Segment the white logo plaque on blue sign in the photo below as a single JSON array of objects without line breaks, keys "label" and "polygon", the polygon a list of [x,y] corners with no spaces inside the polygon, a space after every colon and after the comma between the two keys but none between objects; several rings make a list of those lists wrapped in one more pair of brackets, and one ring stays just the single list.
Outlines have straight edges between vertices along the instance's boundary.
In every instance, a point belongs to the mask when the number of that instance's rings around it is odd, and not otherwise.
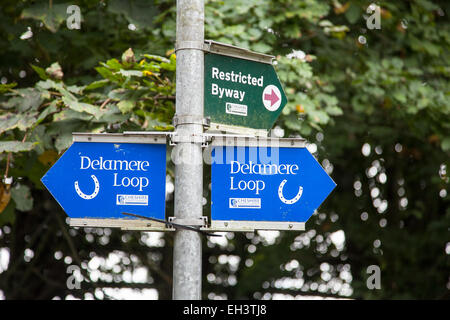
[{"label": "white logo plaque on blue sign", "polygon": [[42,178],[41,180],[70,218],[101,219],[122,219],[126,218],[121,212],[127,212],[165,220],[166,147],[165,143],[130,143],[123,139],[115,142],[74,142],[70,147]]},{"label": "white logo plaque on blue sign", "polygon": [[[334,182],[305,147],[303,139],[273,139],[269,138],[252,143],[247,140],[233,145],[217,143],[213,144],[212,152],[211,219],[215,226],[219,226],[222,222],[226,225],[235,222],[241,222],[234,225],[256,225],[255,229],[294,229],[296,222],[298,231],[304,229],[304,224],[336,186]],[[261,222],[257,227],[257,222]]]}]

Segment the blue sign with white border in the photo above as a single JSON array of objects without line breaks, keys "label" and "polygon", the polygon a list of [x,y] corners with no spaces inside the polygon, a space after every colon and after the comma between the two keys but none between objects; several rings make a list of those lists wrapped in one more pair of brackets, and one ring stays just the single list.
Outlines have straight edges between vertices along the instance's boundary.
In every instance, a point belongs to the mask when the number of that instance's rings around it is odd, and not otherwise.
[{"label": "blue sign with white border", "polygon": [[226,147],[216,146],[212,149],[211,220],[233,221],[306,222],[334,188],[337,186],[306,148],[241,146]]},{"label": "blue sign with white border", "polygon": [[71,146],[41,179],[43,183],[70,218],[97,218],[124,219],[123,211],[164,220],[165,218],[166,149],[166,144],[117,143],[105,142],[74,142]]}]

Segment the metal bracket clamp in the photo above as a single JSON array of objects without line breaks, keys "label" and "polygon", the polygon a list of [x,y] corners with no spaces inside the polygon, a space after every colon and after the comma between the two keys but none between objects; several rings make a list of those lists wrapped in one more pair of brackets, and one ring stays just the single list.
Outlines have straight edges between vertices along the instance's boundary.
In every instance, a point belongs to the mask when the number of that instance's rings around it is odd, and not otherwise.
[{"label": "metal bracket clamp", "polygon": [[179,143],[199,143],[203,144],[206,143],[206,137],[201,134],[180,135],[179,135],[176,131],[175,133],[171,135],[170,144],[171,146],[175,145]]},{"label": "metal bracket clamp", "polygon": [[179,116],[175,114],[172,121],[174,127],[185,124],[196,124],[201,125],[207,128],[210,126],[210,117],[203,118],[202,116],[187,115]]},{"label": "metal bracket clamp", "polygon": [[200,217],[202,218],[185,218],[169,217],[169,222],[175,223],[179,225],[195,226],[206,227],[207,227],[208,223],[208,218],[205,216]]},{"label": "metal bracket clamp", "polygon": [[170,146],[174,146],[178,144],[179,143],[201,143],[202,147],[207,148],[211,139],[211,137],[207,135],[203,134],[202,134],[180,135],[175,132],[174,133],[170,135],[169,144]]},{"label": "metal bracket clamp", "polygon": [[182,50],[187,50],[187,49],[204,51],[205,50],[205,46],[203,42],[197,41],[180,41],[175,44],[175,52]]}]

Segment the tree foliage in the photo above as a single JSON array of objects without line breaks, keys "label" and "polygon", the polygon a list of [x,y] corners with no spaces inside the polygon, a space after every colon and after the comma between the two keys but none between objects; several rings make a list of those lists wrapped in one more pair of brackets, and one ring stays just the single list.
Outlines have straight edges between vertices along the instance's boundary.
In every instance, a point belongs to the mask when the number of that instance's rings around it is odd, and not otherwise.
[{"label": "tree foliage", "polygon": [[[449,79],[450,43],[449,4],[445,1],[379,1],[380,29],[369,29],[366,19],[372,14],[366,1],[270,0],[226,1],[208,0],[205,4],[205,31],[208,38],[276,56],[276,68],[289,100],[275,126],[286,136],[301,136],[308,139],[310,149],[339,186],[306,225],[306,232],[250,233],[229,233],[219,241],[205,239],[203,249],[204,298],[226,297],[255,299],[303,295],[348,296],[356,298],[448,298],[449,245],[447,236],[450,217],[447,171],[450,147],[450,83]],[[14,180],[0,182],[0,255],[9,252],[9,266],[0,272],[0,289],[7,298],[97,297],[110,297],[112,288],[156,289],[160,298],[170,298],[173,235],[90,228],[72,229],[64,223],[64,214],[38,180],[70,144],[72,132],[121,132],[127,130],[170,130],[175,101],[175,57],[174,50],[176,11],[173,1],[77,1],[82,13],[81,30],[69,30],[66,25],[68,3],[63,1],[3,1],[0,13],[0,169]],[[381,267],[381,290],[369,290],[366,285],[367,267],[375,264]],[[81,290],[70,290],[66,284],[68,264],[80,267]],[[138,270],[146,270],[146,282],[135,282],[132,276]],[[209,197],[209,168],[205,167],[205,198]],[[168,215],[174,210],[170,193],[165,207]],[[168,178],[171,182],[173,164],[168,161]],[[205,207],[205,216],[209,214],[209,202]]]}]

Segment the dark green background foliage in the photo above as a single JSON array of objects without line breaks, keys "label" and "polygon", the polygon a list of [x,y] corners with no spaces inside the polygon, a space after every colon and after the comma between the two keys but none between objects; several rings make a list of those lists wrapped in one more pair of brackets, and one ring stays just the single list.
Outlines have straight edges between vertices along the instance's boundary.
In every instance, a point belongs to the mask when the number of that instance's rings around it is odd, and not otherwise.
[{"label": "dark green background foliage", "polygon": [[[336,182],[338,186],[306,225],[306,232],[281,232],[272,240],[261,233],[229,233],[218,243],[203,239],[203,298],[222,297],[252,299],[279,297],[275,294],[337,296],[360,298],[449,298],[449,236],[450,216],[448,178],[450,142],[450,6],[447,0],[380,1],[381,29],[368,29],[366,24],[368,1],[269,0],[223,1],[208,0],[205,5],[206,38],[277,56],[276,68],[289,100],[276,124],[286,137],[300,135],[318,148],[314,154]],[[29,1],[1,0],[0,8],[0,170],[3,174],[9,163],[8,174],[14,178],[9,205],[0,214],[0,246],[3,258],[9,250],[9,263],[6,270],[0,269],[0,290],[7,299],[48,299],[65,296],[107,298],[110,294],[104,288],[155,288],[160,299],[170,299],[173,234],[166,233],[156,242],[149,242],[149,234],[111,229],[74,229],[67,226],[64,213],[38,180],[71,143],[71,132],[120,132],[126,130],[170,130],[175,101],[175,1]],[[82,10],[81,30],[68,30],[66,7],[76,3]],[[68,290],[66,283],[68,265],[80,266],[81,290]],[[366,284],[370,264],[381,267],[381,290],[369,290]],[[129,274],[143,267],[147,270],[147,281],[135,283]],[[209,198],[209,168],[205,167],[205,198]],[[167,199],[167,214],[173,213],[172,193]],[[334,242],[335,236],[345,233],[345,244]],[[168,160],[168,175],[173,177],[173,164]],[[209,202],[205,207],[205,215],[209,215]]]}]

